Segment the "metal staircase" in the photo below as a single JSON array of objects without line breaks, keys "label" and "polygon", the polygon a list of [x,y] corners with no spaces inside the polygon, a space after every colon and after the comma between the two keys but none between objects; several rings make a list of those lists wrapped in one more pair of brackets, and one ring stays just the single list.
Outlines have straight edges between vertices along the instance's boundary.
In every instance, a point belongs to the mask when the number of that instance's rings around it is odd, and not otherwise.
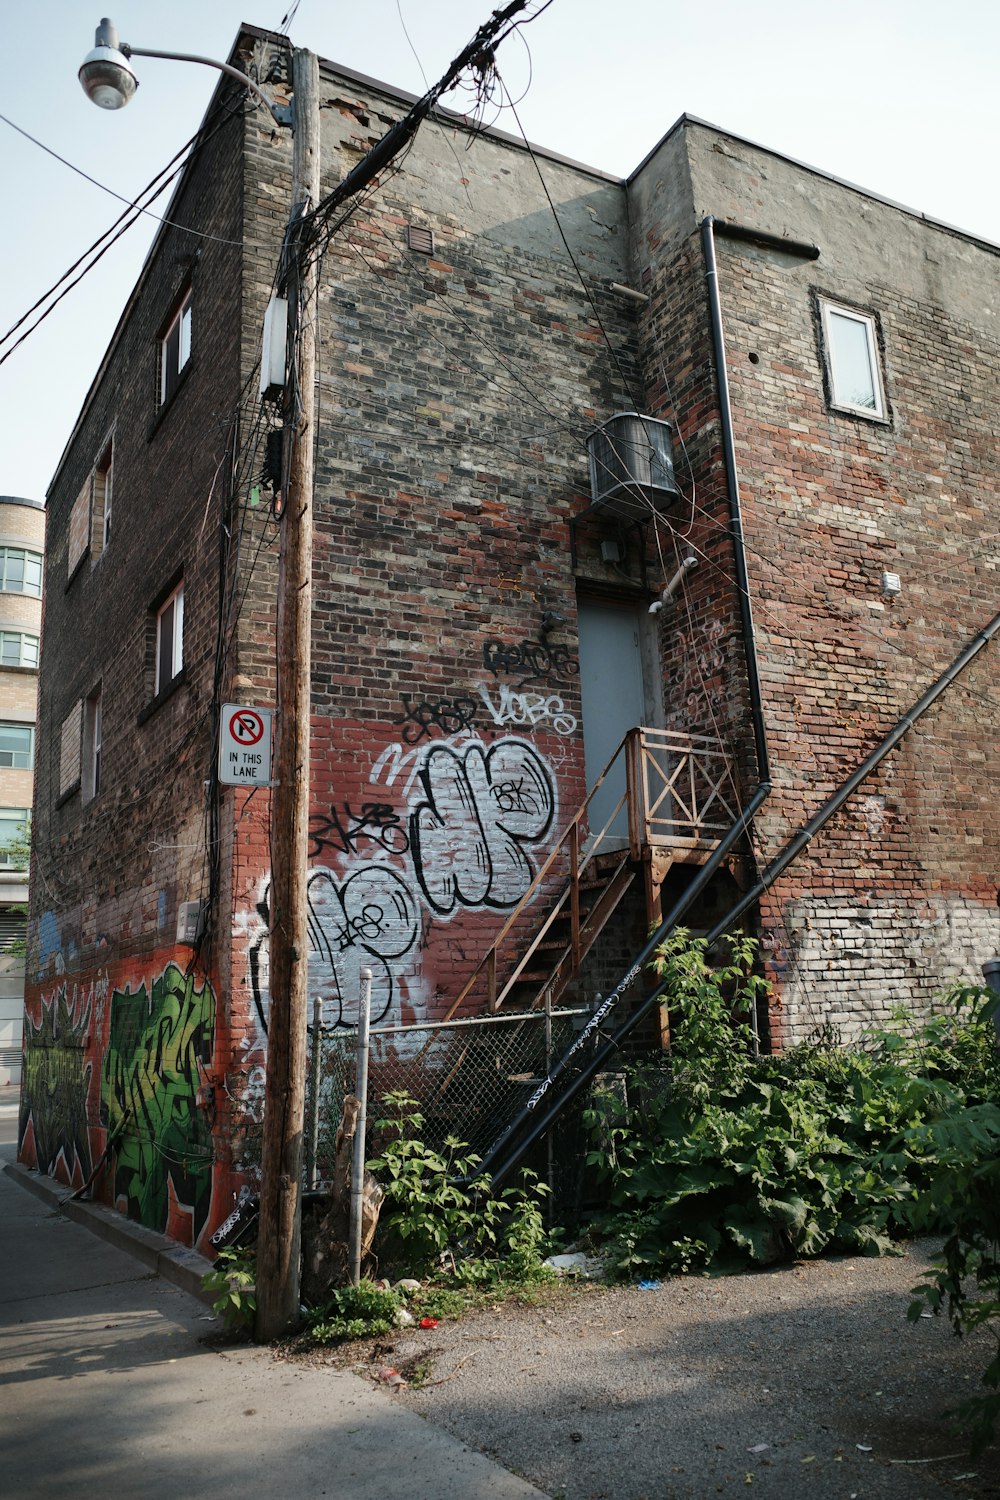
[{"label": "metal staircase", "polygon": [[[703,864],[738,816],[731,765],[719,739],[639,726],[629,731],[526,891],[444,1017],[512,1009],[526,1011],[582,998],[573,993],[587,956],[635,880],[642,879],[647,923],[660,920],[660,888],[674,863]],[[591,827],[594,800],[602,788],[621,784],[622,790],[600,830]]]}]

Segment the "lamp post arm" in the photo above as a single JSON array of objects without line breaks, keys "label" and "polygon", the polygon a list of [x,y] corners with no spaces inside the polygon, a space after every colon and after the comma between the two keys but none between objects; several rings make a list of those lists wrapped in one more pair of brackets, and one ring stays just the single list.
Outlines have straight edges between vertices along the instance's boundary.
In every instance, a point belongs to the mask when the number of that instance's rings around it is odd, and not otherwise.
[{"label": "lamp post arm", "polygon": [[280,125],[290,124],[290,120],[286,111],[269,100],[257,83],[247,75],[231,65],[200,55],[145,49],[121,43],[120,51],[127,59],[136,56],[182,61],[210,66],[235,79],[252,92],[267,108],[273,119]]}]

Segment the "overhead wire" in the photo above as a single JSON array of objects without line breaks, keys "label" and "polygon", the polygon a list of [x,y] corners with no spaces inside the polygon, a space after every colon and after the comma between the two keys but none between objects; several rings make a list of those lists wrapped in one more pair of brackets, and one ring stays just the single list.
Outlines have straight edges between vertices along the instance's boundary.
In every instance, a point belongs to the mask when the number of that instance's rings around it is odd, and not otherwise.
[{"label": "overhead wire", "polygon": [[[132,201],[112,192],[129,206],[114,222],[0,338],[0,349],[39,308],[45,308],[22,336],[0,356],[0,365],[34,332],[64,298],[85,278],[112,246],[148,212],[143,201],[154,202],[235,114],[224,98],[215,112],[154,177]],[[248,242],[223,238],[150,214],[158,223],[201,239],[205,239],[240,248]],[[80,173],[98,186],[103,186],[84,173]],[[1,115],[6,124],[14,124]],[[61,157],[56,158],[72,166]]]}]

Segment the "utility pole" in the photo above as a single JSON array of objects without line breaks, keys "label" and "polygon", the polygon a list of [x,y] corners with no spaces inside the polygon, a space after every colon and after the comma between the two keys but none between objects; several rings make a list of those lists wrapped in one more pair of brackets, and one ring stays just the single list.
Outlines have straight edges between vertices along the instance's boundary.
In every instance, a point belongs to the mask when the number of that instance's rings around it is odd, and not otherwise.
[{"label": "utility pole", "polygon": [[296,1325],[299,1315],[302,1169],[303,1164],[309,948],[307,902],[310,759],[312,559],[318,270],[295,226],[303,211],[313,210],[320,200],[319,72],[317,55],[297,48],[292,54],[293,116],[292,205],[287,245],[289,328],[285,401],[286,483],[281,518],[277,612],[277,778],[272,792],[268,1040],[256,1284],[256,1334],[260,1341],[272,1340]]}]

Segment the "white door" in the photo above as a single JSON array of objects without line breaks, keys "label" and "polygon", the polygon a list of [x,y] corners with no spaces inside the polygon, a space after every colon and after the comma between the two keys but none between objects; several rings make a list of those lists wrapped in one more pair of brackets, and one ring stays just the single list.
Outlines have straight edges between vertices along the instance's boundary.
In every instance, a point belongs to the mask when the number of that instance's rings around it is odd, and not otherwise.
[{"label": "white door", "polygon": [[[609,762],[627,731],[644,723],[646,711],[639,612],[635,607],[583,600],[579,604],[579,653],[586,782],[589,791]],[[595,834],[603,829],[616,803],[625,793],[625,760],[622,754],[590,804],[590,829]],[[627,810],[623,806],[608,833],[617,842],[628,840]]]}]

